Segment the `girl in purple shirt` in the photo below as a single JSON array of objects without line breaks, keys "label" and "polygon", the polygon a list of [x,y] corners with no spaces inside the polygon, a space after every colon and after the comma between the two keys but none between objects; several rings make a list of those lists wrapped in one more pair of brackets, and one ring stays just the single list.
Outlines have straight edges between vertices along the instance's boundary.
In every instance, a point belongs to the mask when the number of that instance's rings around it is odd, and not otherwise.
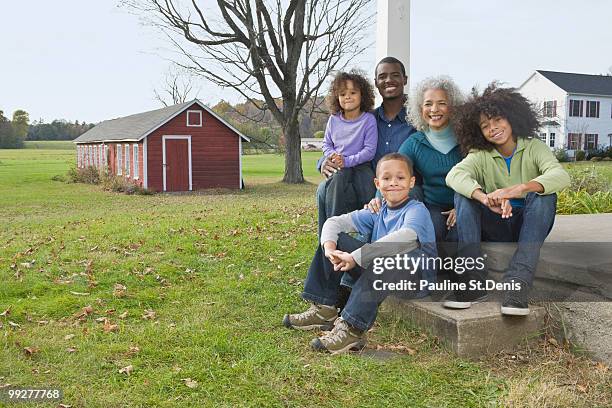
[{"label": "girl in purple shirt", "polygon": [[[373,180],[375,176],[370,162],[374,157],[377,147],[377,126],[375,116],[370,112],[374,105],[374,93],[373,88],[366,78],[358,72],[354,70],[350,72],[340,72],[333,80],[327,100],[331,114],[326,128],[323,146],[323,153],[341,169],[328,178],[326,185],[326,218],[346,213],[363,207],[374,195],[376,191]],[[343,196],[342,200],[334,199]]]}]

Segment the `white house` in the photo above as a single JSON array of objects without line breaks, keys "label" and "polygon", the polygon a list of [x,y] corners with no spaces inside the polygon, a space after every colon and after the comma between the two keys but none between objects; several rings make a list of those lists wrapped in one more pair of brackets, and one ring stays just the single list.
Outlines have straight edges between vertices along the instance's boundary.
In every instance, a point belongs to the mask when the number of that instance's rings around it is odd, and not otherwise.
[{"label": "white house", "polygon": [[552,148],[564,148],[571,151],[582,150],[588,150],[612,146],[612,76],[569,73],[537,70],[519,87],[519,91],[526,97],[539,106],[544,117],[543,126],[540,131],[540,138]]}]

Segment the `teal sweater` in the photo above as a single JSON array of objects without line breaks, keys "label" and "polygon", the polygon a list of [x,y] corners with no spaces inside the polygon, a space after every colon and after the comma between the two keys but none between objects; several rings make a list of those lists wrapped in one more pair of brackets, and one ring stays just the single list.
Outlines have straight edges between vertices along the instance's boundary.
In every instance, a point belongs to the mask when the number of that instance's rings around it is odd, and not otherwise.
[{"label": "teal sweater", "polygon": [[463,159],[461,154],[459,145],[455,146],[451,151],[446,154],[442,154],[432,146],[422,132],[417,132],[407,139],[400,147],[399,152],[407,156],[413,161],[415,169],[422,177],[423,181],[423,188],[424,200],[426,204],[431,204],[445,208],[450,208],[454,207],[454,191],[446,185],[445,179],[450,170]]}]

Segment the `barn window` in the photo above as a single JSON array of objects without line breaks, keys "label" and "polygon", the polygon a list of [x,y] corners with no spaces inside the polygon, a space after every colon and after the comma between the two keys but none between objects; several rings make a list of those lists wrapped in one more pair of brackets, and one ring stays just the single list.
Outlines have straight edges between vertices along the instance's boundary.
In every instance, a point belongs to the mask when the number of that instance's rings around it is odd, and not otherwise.
[{"label": "barn window", "polygon": [[117,152],[116,165],[117,173],[118,175],[122,175],[122,148],[121,144],[117,144]]},{"label": "barn window", "polygon": [[201,127],[202,125],[202,111],[198,110],[188,110],[187,113],[187,124],[185,124],[189,127]]},{"label": "barn window", "polygon": [[130,146],[131,145],[127,144],[125,146],[125,175],[129,177],[130,175],[130,152],[129,150]]},{"label": "barn window", "polygon": [[139,179],[139,158],[138,156],[139,148],[138,144],[134,144],[133,147],[133,153],[134,179]]}]

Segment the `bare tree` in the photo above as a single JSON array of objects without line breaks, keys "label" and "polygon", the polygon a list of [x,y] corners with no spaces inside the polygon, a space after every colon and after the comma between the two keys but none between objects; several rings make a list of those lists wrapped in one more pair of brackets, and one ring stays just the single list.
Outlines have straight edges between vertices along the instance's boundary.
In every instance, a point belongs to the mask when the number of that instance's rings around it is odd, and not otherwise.
[{"label": "bare tree", "polygon": [[124,4],[139,12],[151,23],[162,29],[181,57],[177,64],[221,87],[234,89],[260,110],[269,110],[282,130],[286,145],[284,183],[303,183],[298,117],[300,112],[311,99],[316,101],[320,87],[332,71],[344,68],[351,59],[363,52],[370,44],[365,41],[366,29],[372,18],[372,0],[216,0],[215,5],[207,8],[198,0],[123,0]]},{"label": "bare tree", "polygon": [[166,72],[161,91],[154,89],[155,98],[165,106],[180,104],[197,97],[197,92],[193,94],[194,88],[192,78],[187,74],[171,68]]}]

